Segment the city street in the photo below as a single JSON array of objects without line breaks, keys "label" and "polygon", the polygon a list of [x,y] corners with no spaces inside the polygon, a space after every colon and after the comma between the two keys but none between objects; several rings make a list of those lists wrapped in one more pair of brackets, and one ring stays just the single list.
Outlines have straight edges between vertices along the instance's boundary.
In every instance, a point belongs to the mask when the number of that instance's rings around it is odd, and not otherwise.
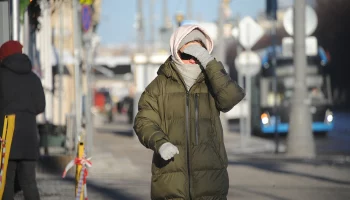
[{"label": "city street", "polygon": [[[247,142],[245,147],[241,148],[238,133],[229,133],[226,137],[226,147],[228,152],[230,185],[228,199],[273,199],[277,200],[308,199],[350,199],[350,156],[321,156],[316,159],[311,160],[288,158],[281,154],[277,156],[271,153],[275,149],[271,140],[254,137]],[[142,200],[149,199],[150,185],[150,168],[152,152],[143,147],[136,138],[132,137],[131,126],[124,123],[123,118],[119,118],[118,124],[107,124],[98,126],[96,130],[92,159],[93,165],[89,172],[88,183],[88,189],[89,199],[95,200],[99,199]],[[62,180],[61,173],[48,173],[38,172],[38,183],[43,200],[74,199],[74,192],[73,176]],[[21,199],[19,194],[16,199]]]},{"label": "city street", "polygon": [[[334,118],[335,116],[334,125],[334,129],[326,135],[322,135],[315,133],[314,135],[316,150],[318,156],[340,156],[338,155],[350,156],[350,127],[347,122],[350,122],[350,113],[342,112],[336,112]],[[287,138],[285,135],[280,137],[280,143],[283,147],[286,143]],[[274,141],[274,137],[273,136],[269,137],[263,138],[270,141]],[[232,129],[237,129],[238,125],[234,124],[235,125],[231,125]]]},{"label": "city street", "polygon": [[350,120],[350,113],[340,112],[336,112],[335,115],[335,125],[334,130],[333,130],[329,133],[327,137],[320,137],[316,138],[316,142],[317,148],[318,153],[322,155],[350,155],[350,128],[349,124]]}]

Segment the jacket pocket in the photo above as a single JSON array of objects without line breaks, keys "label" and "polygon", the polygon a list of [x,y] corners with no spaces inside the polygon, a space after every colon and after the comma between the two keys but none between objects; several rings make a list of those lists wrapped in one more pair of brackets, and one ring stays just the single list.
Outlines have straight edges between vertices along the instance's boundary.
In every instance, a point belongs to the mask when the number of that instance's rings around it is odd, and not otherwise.
[{"label": "jacket pocket", "polygon": [[196,145],[198,145],[199,141],[199,103],[198,98],[199,100],[199,94],[197,94],[199,93],[195,94],[195,137]]},{"label": "jacket pocket", "polygon": [[172,160],[167,160],[167,161],[161,158],[160,154],[154,152],[153,154],[152,163],[152,167],[151,172],[152,170],[152,175],[156,175],[163,174],[166,169],[164,169],[168,166],[171,161]]}]

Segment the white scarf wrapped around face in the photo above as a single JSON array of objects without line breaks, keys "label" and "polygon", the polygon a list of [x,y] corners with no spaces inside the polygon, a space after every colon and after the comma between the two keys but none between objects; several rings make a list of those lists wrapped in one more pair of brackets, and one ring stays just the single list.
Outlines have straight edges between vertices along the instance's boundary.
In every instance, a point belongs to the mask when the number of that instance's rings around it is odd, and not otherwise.
[{"label": "white scarf wrapped around face", "polygon": [[176,66],[184,81],[186,86],[187,90],[191,90],[190,89],[193,85],[197,79],[200,73],[201,73],[201,69],[199,65],[197,64],[182,64],[175,62]]}]

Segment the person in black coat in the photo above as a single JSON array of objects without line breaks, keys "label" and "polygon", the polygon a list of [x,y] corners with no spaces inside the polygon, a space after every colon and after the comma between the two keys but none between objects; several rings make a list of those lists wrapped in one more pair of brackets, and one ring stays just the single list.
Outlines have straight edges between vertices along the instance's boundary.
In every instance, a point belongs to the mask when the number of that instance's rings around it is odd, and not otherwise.
[{"label": "person in black coat", "polygon": [[27,55],[22,54],[22,45],[16,41],[8,41],[0,47],[0,120],[3,121],[5,115],[15,114],[15,126],[12,144],[10,152],[5,188],[3,196],[3,200],[12,200],[14,195],[15,176],[17,176],[19,185],[23,191],[24,198],[27,200],[38,200],[40,199],[36,181],[36,173],[35,169],[37,160],[39,157],[39,142],[37,125],[36,120],[36,116],[45,111],[45,97],[41,81],[36,74],[32,72],[32,65],[30,60]]}]

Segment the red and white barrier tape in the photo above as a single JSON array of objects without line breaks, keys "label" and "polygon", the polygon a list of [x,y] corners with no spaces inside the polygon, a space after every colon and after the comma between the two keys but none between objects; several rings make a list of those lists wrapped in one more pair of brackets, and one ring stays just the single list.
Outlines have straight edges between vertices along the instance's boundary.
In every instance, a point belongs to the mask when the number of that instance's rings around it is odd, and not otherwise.
[{"label": "red and white barrier tape", "polygon": [[6,148],[6,144],[5,140],[3,140],[0,136],[1,148],[2,146],[1,151],[2,157],[0,165],[0,186],[2,185],[2,181],[5,162]]},{"label": "red and white barrier tape", "polygon": [[71,168],[75,165],[81,165],[82,167],[80,173],[76,195],[76,200],[80,200],[81,192],[82,192],[82,188],[84,188],[84,199],[87,200],[88,200],[87,194],[86,179],[88,175],[88,168],[92,166],[92,164],[90,160],[92,158],[88,158],[86,159],[84,155],[83,158],[76,158],[68,163],[63,173],[62,179],[63,178],[64,178],[69,170]]}]

